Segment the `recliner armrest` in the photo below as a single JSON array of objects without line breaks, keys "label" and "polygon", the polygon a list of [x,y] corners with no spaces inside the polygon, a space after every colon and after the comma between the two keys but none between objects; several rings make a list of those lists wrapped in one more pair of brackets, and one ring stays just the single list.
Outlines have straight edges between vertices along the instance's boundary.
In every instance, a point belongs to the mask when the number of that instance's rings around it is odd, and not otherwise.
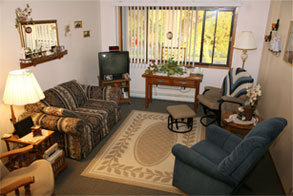
[{"label": "recliner armrest", "polygon": [[[18,189],[23,186],[27,186],[33,183],[34,183],[34,176],[27,176],[25,177],[24,177],[18,180],[14,181],[13,181],[9,184],[0,188],[0,193],[1,195],[5,195],[17,189]],[[30,189],[26,189],[25,195],[29,195],[31,194]]]},{"label": "recliner armrest", "polygon": [[230,132],[222,128],[215,125],[209,125],[206,129],[206,139],[212,143],[218,146],[224,150],[230,153],[242,140],[241,138]]},{"label": "recliner armrest", "polygon": [[239,98],[227,96],[222,96],[221,99],[225,102],[235,103],[238,104],[243,105],[246,100],[245,97],[239,97]]},{"label": "recliner armrest", "polygon": [[210,86],[206,86],[205,85],[204,90],[221,90],[221,88]]},{"label": "recliner armrest", "polygon": [[224,176],[224,175],[220,173],[216,165],[212,162],[197,152],[187,147],[180,144],[173,145],[172,152],[176,158],[195,169],[196,169],[202,172],[211,177],[215,178],[219,180],[222,180],[226,182],[231,185],[235,185],[235,184],[228,176]]}]

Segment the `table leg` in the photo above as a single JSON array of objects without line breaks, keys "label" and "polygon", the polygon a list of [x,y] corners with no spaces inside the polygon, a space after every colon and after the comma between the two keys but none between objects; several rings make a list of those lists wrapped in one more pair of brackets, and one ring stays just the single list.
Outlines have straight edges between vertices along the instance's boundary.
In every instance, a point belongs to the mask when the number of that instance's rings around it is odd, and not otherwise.
[{"label": "table leg", "polygon": [[150,84],[149,87],[149,97],[150,95],[149,100],[151,104],[152,102],[152,84]]},{"label": "table leg", "polygon": [[148,87],[149,89],[148,81],[146,78],[145,83],[145,108],[148,108],[148,104],[149,92],[147,91],[149,91]]},{"label": "table leg", "polygon": [[196,83],[195,87],[196,85],[195,91],[194,106],[194,111],[197,112],[198,101],[197,97],[199,93],[199,90],[200,86],[198,82],[196,82]]}]

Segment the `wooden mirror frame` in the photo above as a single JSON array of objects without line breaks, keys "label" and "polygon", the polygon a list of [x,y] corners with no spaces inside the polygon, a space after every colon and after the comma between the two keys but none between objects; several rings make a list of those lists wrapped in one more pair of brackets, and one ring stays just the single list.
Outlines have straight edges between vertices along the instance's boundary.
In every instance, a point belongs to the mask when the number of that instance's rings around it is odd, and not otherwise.
[{"label": "wooden mirror frame", "polygon": [[[21,44],[21,45],[24,49],[26,46],[24,35],[24,31],[25,31],[24,27],[25,25],[44,24],[54,23],[56,26],[56,46],[52,52],[50,48],[50,50],[42,51],[35,53],[32,55],[39,54],[35,57],[28,58],[22,59],[20,59],[20,68],[24,68],[32,66],[36,66],[38,64],[50,61],[55,59],[59,59],[61,58],[69,52],[64,48],[64,46],[59,46],[59,40],[58,31],[57,20],[35,20],[37,21],[32,21],[20,22],[19,25],[19,29]],[[47,54],[47,51],[51,51],[51,53]]]},{"label": "wooden mirror frame", "polygon": [[[292,42],[293,44],[293,21],[290,21],[289,28],[287,36],[286,45],[285,47],[283,60],[290,65],[293,66],[293,48],[289,52],[289,47]],[[293,46],[291,44],[291,47],[293,47]],[[291,63],[290,61],[291,59]]]},{"label": "wooden mirror frame", "polygon": [[54,23],[56,26],[56,34],[57,46],[59,46],[59,40],[58,31],[57,20],[35,20],[37,21],[32,21],[20,22],[19,29],[20,37],[21,41],[21,45],[24,49],[26,47],[25,40],[23,32],[24,32],[24,26],[27,25],[43,24],[47,24]]}]

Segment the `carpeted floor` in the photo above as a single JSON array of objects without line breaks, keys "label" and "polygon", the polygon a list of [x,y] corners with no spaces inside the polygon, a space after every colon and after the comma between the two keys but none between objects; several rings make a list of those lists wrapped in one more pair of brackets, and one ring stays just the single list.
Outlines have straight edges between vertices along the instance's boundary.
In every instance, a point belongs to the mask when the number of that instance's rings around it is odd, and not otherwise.
[{"label": "carpeted floor", "polygon": [[[55,180],[55,194],[58,195],[169,195],[170,193],[151,189],[134,186],[86,177],[80,175],[94,157],[105,143],[117,129],[132,110],[143,110],[157,112],[166,112],[166,106],[171,105],[175,105],[183,102],[177,102],[154,100],[148,109],[144,108],[145,103],[144,99],[132,98],[131,104],[125,104],[121,105],[121,110],[122,118],[114,127],[111,132],[91,153],[85,160],[78,161],[67,159],[68,167],[57,176]],[[243,187],[239,190],[237,194],[242,195],[284,195],[271,159],[268,153],[258,165],[255,170],[251,175],[246,184],[253,190],[249,190]],[[201,107],[199,107],[198,116],[202,115]],[[191,108],[194,104],[187,103]]]}]

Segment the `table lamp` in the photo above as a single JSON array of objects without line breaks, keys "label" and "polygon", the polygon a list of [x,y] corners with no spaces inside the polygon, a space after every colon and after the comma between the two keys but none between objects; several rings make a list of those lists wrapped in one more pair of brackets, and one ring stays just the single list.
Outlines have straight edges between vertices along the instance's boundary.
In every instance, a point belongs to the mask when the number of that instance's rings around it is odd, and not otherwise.
[{"label": "table lamp", "polygon": [[4,92],[3,100],[5,104],[10,105],[12,120],[12,121],[15,125],[16,121],[15,115],[13,109],[13,105],[19,106],[23,106],[23,105],[35,103],[39,101],[44,98],[45,98],[45,96],[37,81],[32,72],[32,71],[25,69],[21,70],[17,70],[9,72]]},{"label": "table lamp", "polygon": [[239,36],[239,37],[236,41],[234,45],[234,48],[237,49],[242,50],[242,53],[241,58],[243,63],[242,64],[242,68],[244,68],[244,65],[246,60],[248,56],[247,54],[247,50],[253,50],[257,49],[256,42],[253,35],[251,31],[242,31]]}]

